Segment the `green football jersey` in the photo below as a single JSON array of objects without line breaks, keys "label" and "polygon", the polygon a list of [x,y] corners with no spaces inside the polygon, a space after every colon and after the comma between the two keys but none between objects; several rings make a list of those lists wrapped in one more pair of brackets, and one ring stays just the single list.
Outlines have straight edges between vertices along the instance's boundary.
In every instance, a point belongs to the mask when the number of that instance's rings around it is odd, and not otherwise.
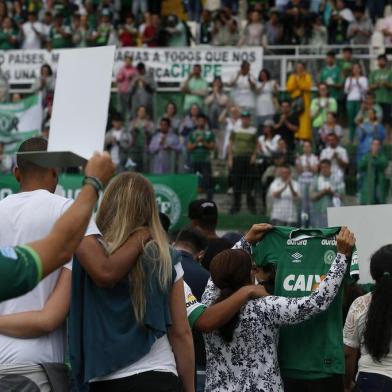
[{"label": "green football jersey", "polygon": [[[257,265],[274,264],[276,268],[275,289],[275,295],[289,297],[301,297],[306,296],[317,287],[328,271],[336,256],[336,235],[340,232],[340,227],[321,229],[298,229],[287,227],[274,227],[261,241],[253,247],[253,253]],[[279,346],[279,364],[283,376],[298,379],[313,379],[326,377],[336,374],[345,374],[342,330],[343,326],[342,313],[343,290],[342,286],[328,310],[299,325],[282,327],[280,331]],[[345,282],[357,279],[359,275],[358,257],[355,249],[352,258]]]}]

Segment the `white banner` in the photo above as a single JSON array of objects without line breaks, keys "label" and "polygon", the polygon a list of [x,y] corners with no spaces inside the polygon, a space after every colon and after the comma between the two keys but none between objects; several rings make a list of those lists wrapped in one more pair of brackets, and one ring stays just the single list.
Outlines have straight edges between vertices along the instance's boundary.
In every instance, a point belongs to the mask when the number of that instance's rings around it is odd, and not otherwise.
[{"label": "white banner", "polygon": [[[251,72],[256,76],[262,67],[263,57],[263,49],[259,47],[208,47],[194,48],[133,48],[133,47],[117,49],[115,57],[114,76],[123,64],[124,55],[128,54],[133,56],[135,66],[142,61],[154,74],[155,82],[172,83],[181,83],[187,76],[194,64],[201,64],[203,68],[203,77],[209,81],[213,80],[214,76],[221,76],[224,82],[228,82],[238,71],[242,61],[247,60],[251,65]],[[15,50],[13,51],[0,51],[0,65],[2,70],[8,78],[10,84],[32,84],[39,75],[40,67],[47,62],[55,71],[61,50],[54,50],[50,52],[45,50]]]},{"label": "white banner", "polygon": [[26,139],[40,134],[43,120],[43,112],[40,94],[36,94],[14,103],[8,103],[0,104],[0,141],[5,143],[6,152],[10,153],[15,151],[20,143]]}]

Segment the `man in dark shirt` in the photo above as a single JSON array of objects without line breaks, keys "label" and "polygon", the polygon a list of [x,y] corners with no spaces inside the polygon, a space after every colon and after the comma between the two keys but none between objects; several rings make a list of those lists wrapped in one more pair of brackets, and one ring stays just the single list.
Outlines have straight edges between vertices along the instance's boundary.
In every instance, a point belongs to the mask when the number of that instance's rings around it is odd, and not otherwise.
[{"label": "man in dark shirt", "polygon": [[215,255],[226,249],[230,249],[233,244],[226,239],[218,237],[216,230],[218,219],[218,210],[214,201],[203,199],[195,200],[190,203],[188,209],[188,216],[191,221],[191,225],[200,229],[207,239],[207,248],[202,259],[202,265],[208,270],[211,261]]},{"label": "man in dark shirt", "polygon": [[175,241],[174,246],[181,256],[181,262],[184,272],[184,280],[190,287],[193,293],[196,297],[198,301],[201,301],[201,297],[207,284],[210,274],[199,262],[202,257],[207,246],[207,240],[200,229],[193,227],[189,227],[181,230]]},{"label": "man in dark shirt", "polygon": [[287,148],[291,151],[295,151],[295,134],[298,130],[299,124],[299,116],[291,110],[291,104],[289,100],[285,100],[281,102],[280,108],[280,112],[274,116],[274,128],[276,133],[280,135],[287,145]]}]

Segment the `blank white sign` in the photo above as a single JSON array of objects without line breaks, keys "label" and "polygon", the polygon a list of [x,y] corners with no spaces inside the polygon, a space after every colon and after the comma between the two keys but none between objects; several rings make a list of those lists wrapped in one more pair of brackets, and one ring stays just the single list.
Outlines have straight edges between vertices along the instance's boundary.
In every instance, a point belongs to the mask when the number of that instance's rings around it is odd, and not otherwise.
[{"label": "blank white sign", "polygon": [[391,228],[392,218],[392,205],[375,205],[371,206],[356,206],[333,208],[328,208],[328,226],[347,226],[356,235],[360,272],[360,283],[369,283],[373,281],[370,275],[369,267],[371,255],[382,246],[388,244],[392,243],[392,232]]},{"label": "blank white sign", "polygon": [[90,159],[95,151],[103,152],[105,132],[107,121],[115,49],[114,45],[96,48],[78,49],[65,50],[61,52],[57,72],[56,84],[50,128],[48,147],[48,152],[70,151],[86,159]]}]

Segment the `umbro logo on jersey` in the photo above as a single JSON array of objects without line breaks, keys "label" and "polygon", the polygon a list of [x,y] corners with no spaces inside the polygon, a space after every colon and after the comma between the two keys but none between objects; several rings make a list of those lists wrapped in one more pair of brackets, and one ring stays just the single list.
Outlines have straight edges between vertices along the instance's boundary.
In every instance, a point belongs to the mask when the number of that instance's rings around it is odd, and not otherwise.
[{"label": "umbro logo on jersey", "polygon": [[291,255],[293,259],[292,262],[295,263],[299,263],[303,260],[300,259],[304,256],[303,255],[297,252]]}]

